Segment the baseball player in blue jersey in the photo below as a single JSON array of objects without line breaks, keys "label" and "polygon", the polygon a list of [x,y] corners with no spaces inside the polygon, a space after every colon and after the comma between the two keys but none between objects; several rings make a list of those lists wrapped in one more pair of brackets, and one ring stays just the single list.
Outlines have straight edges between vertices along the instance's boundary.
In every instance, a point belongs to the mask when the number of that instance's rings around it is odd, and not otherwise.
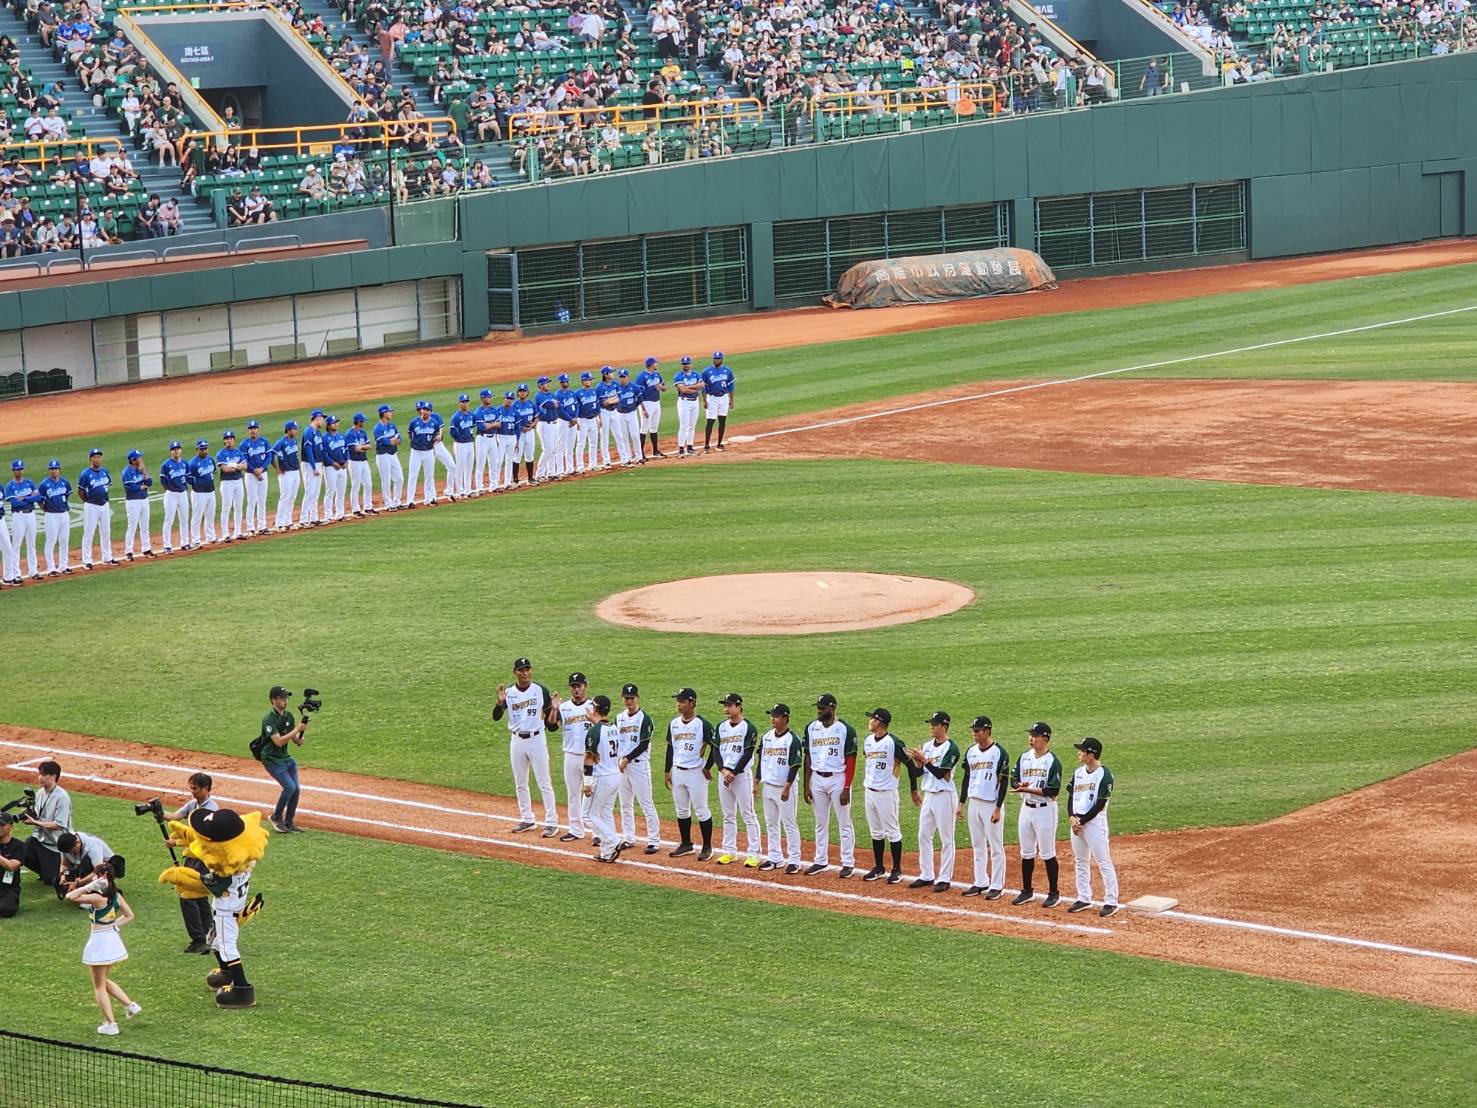
[{"label": "baseball player in blue jersey", "polygon": [[621,368],[617,375],[616,436],[618,455],[623,465],[629,466],[645,463],[639,426],[639,411],[642,401],[643,389],[632,380],[627,369]]},{"label": "baseball player in blue jersey", "polygon": [[470,398],[466,393],[458,396],[458,408],[452,414],[448,422],[448,429],[452,442],[452,451],[456,461],[451,490],[458,497],[470,497],[474,490],[475,439],[477,432],[477,422],[475,414],[469,409]]},{"label": "baseball player in blue jersey", "polygon": [[382,507],[389,512],[400,509],[404,478],[404,473],[398,454],[401,438],[398,428],[391,420],[393,408],[386,404],[378,407],[378,421],[373,429],[376,459],[380,477]]},{"label": "baseball player in blue jersey", "polygon": [[539,448],[536,482],[541,483],[551,480],[558,476],[559,429],[559,402],[549,387],[551,378],[541,375],[536,382],[537,391],[533,399],[536,411]]},{"label": "baseball player in blue jersey", "polygon": [[61,474],[60,460],[52,459],[48,461],[48,475],[38,486],[39,502],[43,511],[45,554],[47,576],[56,576],[58,572],[71,575],[72,571],[69,563],[71,522],[69,498],[73,487]]},{"label": "baseball player in blue jersey", "polygon": [[498,466],[494,459],[497,444],[497,406],[493,404],[494,394],[490,388],[483,388],[479,394],[480,403],[473,411],[475,432],[474,453],[474,467],[471,487],[474,495],[479,495],[486,491],[496,491],[499,486],[497,475]]},{"label": "baseball player in blue jersey", "polygon": [[522,425],[522,415],[517,405],[514,391],[508,391],[503,394],[503,405],[493,409],[490,423],[495,435],[491,449],[492,470],[489,476],[489,489],[495,492],[511,487],[516,478],[516,458]]},{"label": "baseball player in blue jersey", "polygon": [[299,513],[299,524],[304,527],[317,526],[321,520],[320,502],[325,468],[322,453],[322,436],[326,413],[321,409],[313,409],[299,441],[300,459],[300,470],[302,481],[303,497]]},{"label": "baseball player in blue jersey", "polygon": [[238,448],[234,431],[228,430],[222,434],[223,447],[216,453],[215,459],[219,472],[220,490],[220,509],[219,532],[222,542],[229,543],[243,536],[245,454]]},{"label": "baseball player in blue jersey", "polygon": [[612,463],[610,448],[612,438],[615,434],[616,408],[618,401],[618,386],[615,381],[613,367],[606,365],[601,368],[599,382],[595,387],[598,411],[598,422],[596,434],[601,468],[608,469]]},{"label": "baseball player in blue jersey", "polygon": [[559,435],[558,470],[560,476],[569,476],[575,472],[575,448],[578,432],[580,402],[574,390],[570,388],[569,374],[561,373],[558,377],[559,387],[555,393],[559,406]]},{"label": "baseball player in blue jersey", "polygon": [[518,465],[521,461],[525,467],[527,481],[531,484],[534,480],[535,434],[535,425],[537,421],[537,409],[535,404],[529,397],[529,390],[527,384],[519,384],[514,405],[519,421],[519,433],[516,440],[512,474],[514,486],[519,483]]},{"label": "baseball player in blue jersey", "polygon": [[93,537],[97,536],[99,558],[106,565],[117,565],[112,553],[110,495],[112,480],[110,472],[102,465],[103,453],[98,447],[89,452],[89,467],[81,472],[76,488],[83,501],[83,532],[81,555],[83,568],[91,570],[93,564],[92,557]]},{"label": "baseball player in blue jersey", "polygon": [[642,401],[640,411],[640,434],[650,439],[650,457],[666,457],[659,449],[658,438],[661,410],[661,393],[665,392],[667,387],[657,367],[659,363],[655,357],[646,357],[643,371],[636,377],[636,382],[642,389]]},{"label": "baseball player in blue jersey", "polygon": [[328,521],[339,521],[346,517],[345,504],[348,475],[349,458],[347,436],[340,428],[340,421],[336,415],[330,414],[325,421],[325,428],[322,440],[325,470],[325,488],[324,515]]},{"label": "baseball player in blue jersey", "polygon": [[153,479],[143,465],[141,452],[135,449],[128,452],[126,465],[120,475],[125,497],[125,527],[124,552],[126,560],[133,561],[135,540],[139,540],[140,554],[151,559],[156,557],[151,548],[149,491],[153,484]]},{"label": "baseball player in blue jersey", "polygon": [[171,537],[177,528],[180,548],[186,550],[190,549],[188,492],[188,467],[181,457],[182,443],[173,440],[168,446],[169,456],[160,465],[160,482],[163,490],[164,516],[161,538],[164,553],[169,554],[173,552]]},{"label": "baseball player in blue jersey", "polygon": [[209,442],[201,438],[196,444],[197,454],[187,462],[188,470],[187,480],[190,490],[191,507],[190,526],[191,543],[196,546],[217,542],[214,522],[216,502],[215,490],[216,482],[216,461],[209,453]]},{"label": "baseball player in blue jersey", "polygon": [[37,505],[39,501],[39,492],[35,483],[25,476],[24,461],[17,459],[11,463],[12,478],[4,487],[3,494],[11,513],[10,531],[13,545],[14,571],[9,578],[12,583],[19,583],[24,574],[25,562],[29,563],[30,577],[35,580],[41,579],[37,553]]},{"label": "baseball player in blue jersey", "polygon": [[287,420],[284,425],[284,434],[273,446],[273,463],[278,475],[279,492],[274,522],[276,531],[281,532],[296,528],[293,517],[301,475],[300,445],[297,437],[298,425],[297,420]]},{"label": "baseball player in blue jersey", "polygon": [[5,518],[5,500],[0,496],[0,585],[15,585],[20,583],[16,566],[16,557],[9,526]]},{"label": "baseball player in blue jersey", "polygon": [[717,447],[720,451],[725,450],[724,439],[727,418],[734,405],[735,381],[733,372],[724,362],[724,355],[720,350],[713,353],[713,364],[705,369],[701,375],[704,387],[706,415],[705,442],[704,453],[710,452],[712,435],[715,420],[718,426],[718,438]]},{"label": "baseball player in blue jersey", "polygon": [[414,504],[418,479],[422,488],[422,503],[429,506],[437,502],[435,478],[435,455],[434,450],[438,429],[426,408],[426,401],[416,401],[417,416],[409,422],[407,430],[410,448],[410,464],[405,499],[406,506]]},{"label": "baseball player in blue jersey", "polygon": [[354,516],[361,518],[367,514],[377,514],[373,505],[373,485],[369,460],[369,453],[372,448],[372,441],[365,427],[366,417],[363,412],[356,412],[352,418],[352,426],[345,434],[345,442],[348,450],[350,487],[348,506]]},{"label": "baseball player in blue jersey", "polygon": [[272,460],[271,444],[261,436],[259,420],[253,419],[247,423],[247,436],[241,445],[245,466],[245,475],[243,479],[245,502],[245,532],[249,535],[266,533],[266,506],[268,487],[268,473]]},{"label": "baseball player in blue jersey", "polygon": [[[426,417],[434,423],[436,431],[433,448],[436,458],[446,468],[446,481],[444,489],[446,496],[453,501],[457,498],[454,488],[457,464],[454,456],[445,443],[446,421],[434,408],[434,402],[427,400],[425,404]],[[433,467],[433,489],[434,487],[434,465]]]},{"label": "baseball player in blue jersey", "polygon": [[581,373],[581,387],[574,392],[578,407],[578,421],[573,453],[574,471],[579,474],[596,469],[598,465],[598,434],[600,411],[598,394],[594,386],[594,376],[589,370]]},{"label": "baseball player in blue jersey", "polygon": [[672,382],[677,394],[678,431],[677,436],[677,454],[679,458],[695,454],[695,430],[699,409],[699,399],[703,390],[701,378],[697,372],[693,370],[690,355],[681,357],[681,367],[675,375]]}]

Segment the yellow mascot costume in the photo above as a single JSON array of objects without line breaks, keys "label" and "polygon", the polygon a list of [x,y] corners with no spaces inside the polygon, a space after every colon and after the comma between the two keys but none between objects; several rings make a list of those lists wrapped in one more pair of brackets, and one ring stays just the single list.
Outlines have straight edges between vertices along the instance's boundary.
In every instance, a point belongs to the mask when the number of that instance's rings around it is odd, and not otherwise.
[{"label": "yellow mascot costume", "polygon": [[264,855],[270,834],[261,825],[261,812],[252,811],[242,815],[229,809],[195,810],[187,823],[170,822],[170,836],[185,844],[185,855],[199,861],[207,871],[203,874],[187,866],[173,866],[160,875],[160,882],[174,885],[181,895],[209,895],[214,918],[213,950],[220,967],[206,977],[207,985],[216,991],[216,1004],[223,1008],[249,1008],[255,1004],[255,988],[246,979],[237,942],[240,925],[261,909],[260,894],[248,903],[249,883],[254,868]]}]

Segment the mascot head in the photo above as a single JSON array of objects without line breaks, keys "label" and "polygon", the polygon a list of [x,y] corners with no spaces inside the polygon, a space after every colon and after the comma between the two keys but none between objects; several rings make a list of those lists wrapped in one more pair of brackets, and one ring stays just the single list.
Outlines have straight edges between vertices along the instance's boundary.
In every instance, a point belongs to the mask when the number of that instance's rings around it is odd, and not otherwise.
[{"label": "mascot head", "polygon": [[[187,822],[170,821],[169,826],[170,836],[183,843],[186,855],[197,860],[218,877],[230,877],[249,870],[264,856],[270,834],[261,825],[261,812],[251,811],[243,815],[228,809],[208,810],[196,809]],[[198,872],[187,866],[175,866],[160,875],[160,882],[174,885],[182,895],[205,895]]]}]

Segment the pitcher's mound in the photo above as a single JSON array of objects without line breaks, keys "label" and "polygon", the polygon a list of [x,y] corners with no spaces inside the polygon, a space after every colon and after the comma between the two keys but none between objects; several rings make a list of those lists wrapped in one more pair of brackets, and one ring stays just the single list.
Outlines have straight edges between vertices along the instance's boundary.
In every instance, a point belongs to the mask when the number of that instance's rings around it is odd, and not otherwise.
[{"label": "pitcher's mound", "polygon": [[612,595],[597,605],[597,614],[602,620],[623,626],[662,631],[741,635],[795,635],[864,629],[914,622],[954,612],[975,600],[973,590],[951,582],[927,578],[851,572],[776,572],[702,577],[657,584]]}]

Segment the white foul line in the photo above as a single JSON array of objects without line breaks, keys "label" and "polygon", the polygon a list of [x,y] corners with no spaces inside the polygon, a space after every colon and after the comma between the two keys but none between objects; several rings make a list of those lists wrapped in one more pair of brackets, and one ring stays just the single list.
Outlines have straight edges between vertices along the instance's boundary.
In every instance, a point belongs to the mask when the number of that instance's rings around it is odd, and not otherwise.
[{"label": "white foul line", "polygon": [[1477,957],[1411,947],[1326,933],[1309,931],[1213,916],[1170,910],[1160,914],[1164,916],[1199,923],[1267,933],[1290,937],[1448,961],[1477,966]]},{"label": "white foul line", "polygon": [[1209,353],[1198,354],[1062,378],[1040,381],[963,396],[953,397],[795,427],[773,430],[752,435],[730,436],[735,443],[749,442],[777,436],[821,430],[881,418],[1074,383],[1122,374],[1188,363],[1413,323],[1477,310],[1477,305],[1457,308],[1315,334],[1277,340]]}]

